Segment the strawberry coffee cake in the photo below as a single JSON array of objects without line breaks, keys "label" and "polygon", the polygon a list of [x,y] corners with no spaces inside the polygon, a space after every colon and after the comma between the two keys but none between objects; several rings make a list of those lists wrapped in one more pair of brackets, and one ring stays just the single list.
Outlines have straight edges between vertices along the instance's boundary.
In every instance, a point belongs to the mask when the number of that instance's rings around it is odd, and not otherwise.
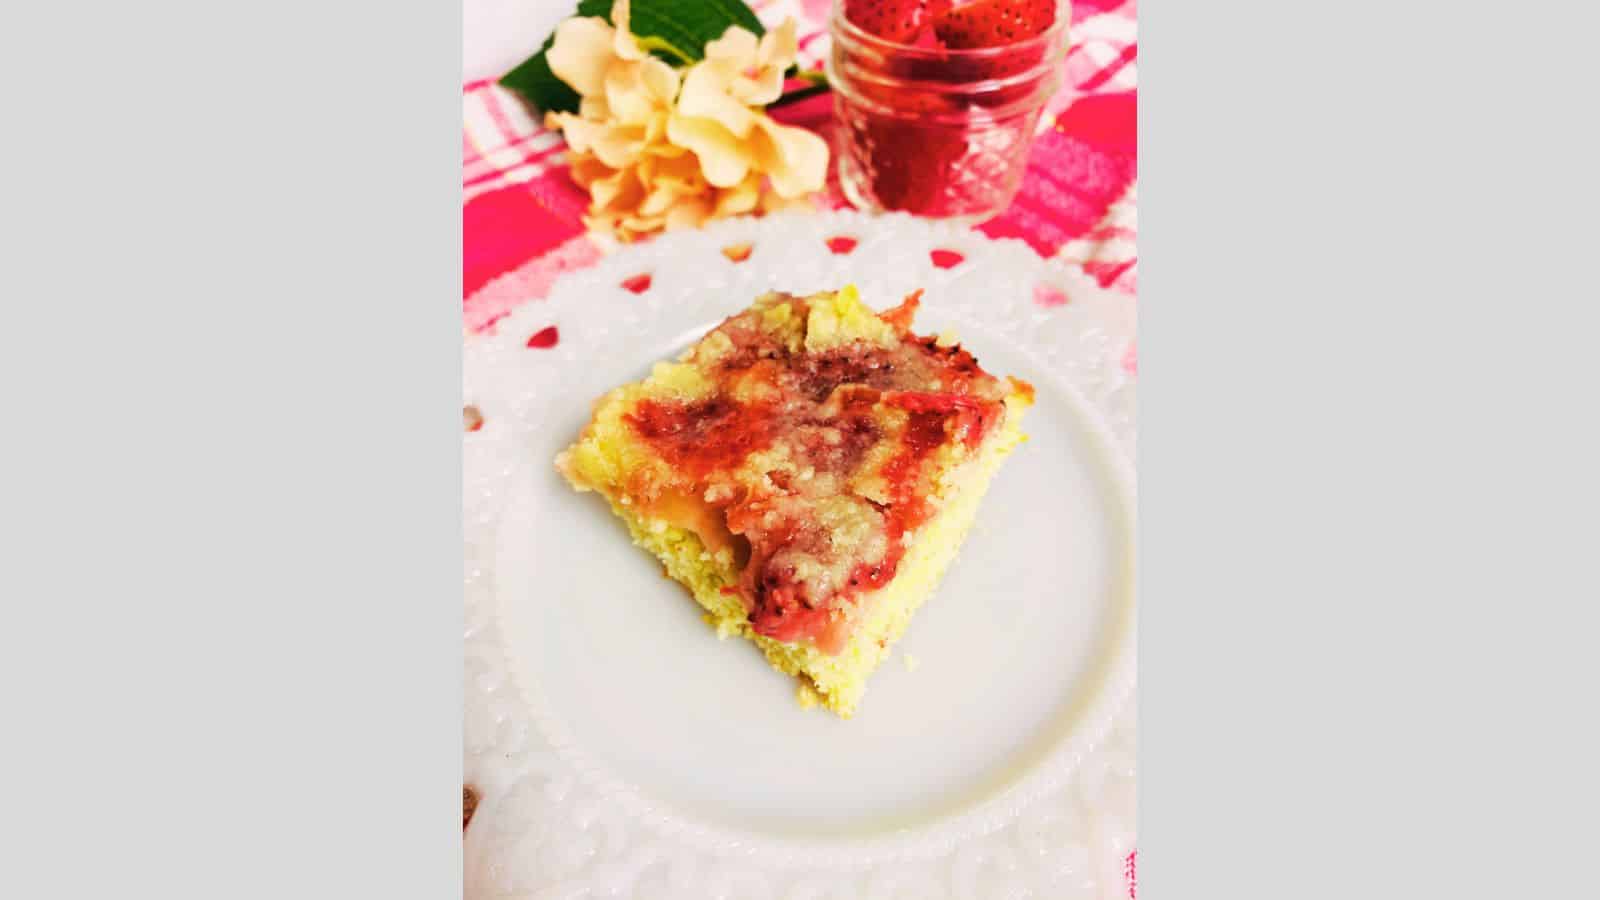
[{"label": "strawberry coffee cake", "polygon": [[1001,461],[1023,440],[1019,419],[1034,397],[1031,385],[985,373],[971,353],[951,341],[911,333],[919,294],[877,315],[848,287],[806,297],[771,292],[717,326],[675,361],[658,363],[648,378],[603,395],[577,441],[555,463],[574,488],[603,495],[640,545],[661,560],[667,574],[688,588],[720,635],[750,638],[776,669],[799,678],[802,703],[820,702],[843,718],[853,715],[871,674],[935,587],[954,556]]}]

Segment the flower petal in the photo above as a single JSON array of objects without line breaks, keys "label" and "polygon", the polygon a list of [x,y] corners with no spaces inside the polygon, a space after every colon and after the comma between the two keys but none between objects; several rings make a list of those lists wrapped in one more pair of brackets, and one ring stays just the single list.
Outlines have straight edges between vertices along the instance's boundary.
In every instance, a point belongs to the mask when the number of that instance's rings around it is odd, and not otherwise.
[{"label": "flower petal", "polygon": [[759,116],[757,123],[758,138],[753,141],[756,165],[769,176],[774,190],[786,199],[819,190],[824,184],[828,159],[828,145],[823,139],[811,131],[797,127],[779,125],[763,114]]},{"label": "flower petal", "polygon": [[736,186],[718,191],[713,212],[714,217],[721,217],[746,213],[755,208],[761,196],[761,177],[753,173]]},{"label": "flower petal", "polygon": [[781,97],[784,80],[781,69],[771,68],[759,71],[754,77],[740,75],[729,86],[729,94],[741,103],[750,106],[763,107]]},{"label": "flower petal", "polygon": [[757,45],[752,34],[732,26],[723,38],[707,45],[707,57],[727,67],[731,74],[726,91],[735,99],[748,106],[766,106],[781,97],[784,81],[784,73],[793,62],[797,51],[795,20],[791,16],[778,28],[765,34]]},{"label": "flower petal", "polygon": [[723,61],[706,61],[693,66],[684,78],[677,109],[683,116],[713,119],[737,138],[747,137],[754,124],[755,114],[748,107],[729,96],[729,87],[734,78],[734,71]]},{"label": "flower petal", "polygon": [[656,105],[649,90],[643,82],[641,67],[637,64],[620,63],[611,67],[605,78],[605,101],[617,122],[622,124],[635,125],[647,123],[654,113]]},{"label": "flower petal", "polygon": [[725,60],[731,64],[735,70],[741,70],[755,65],[757,60],[758,42],[754,34],[738,25],[728,26],[722,37],[706,43],[705,54],[706,59]]},{"label": "flower petal", "polygon": [[644,59],[647,55],[637,42],[630,27],[631,13],[629,0],[615,0],[611,13],[611,21],[617,26],[612,48],[616,56],[624,60],[635,61]]},{"label": "flower petal", "polygon": [[781,73],[793,63],[797,55],[798,47],[796,34],[797,28],[796,20],[790,15],[775,29],[770,30],[762,37],[756,56],[757,65],[763,68],[776,69]]},{"label": "flower petal", "polygon": [[549,113],[546,117],[546,127],[561,131],[570,149],[579,153],[588,152],[606,127],[603,123],[594,121],[567,113]]},{"label": "flower petal", "polygon": [[664,158],[686,156],[692,157],[691,150],[673,143],[669,139],[667,130],[671,120],[671,116],[665,112],[656,116],[647,127],[646,131],[649,153],[655,156]]},{"label": "flower petal", "polygon": [[730,86],[729,93],[741,102],[751,106],[766,106],[781,97],[784,81],[784,73],[794,61],[797,51],[795,20],[790,16],[776,29],[763,36],[753,57],[739,62],[736,68],[738,74]]},{"label": "flower petal", "polygon": [[556,29],[554,43],[545,55],[552,72],[582,96],[596,95],[603,91],[605,72],[614,55],[612,51],[613,29],[603,19],[595,17],[575,17],[563,21]]},{"label": "flower petal", "polygon": [[610,125],[600,129],[592,140],[592,148],[596,156],[604,163],[615,168],[624,168],[637,162],[646,145],[643,129],[636,126]]},{"label": "flower petal", "polygon": [[604,101],[595,105],[604,108],[620,123],[631,125],[644,125],[653,136],[652,141],[664,131],[665,116],[670,110],[679,85],[676,72],[660,60],[650,58],[637,63],[619,62],[613,65],[606,75]]},{"label": "flower petal", "polygon": [[634,213],[618,215],[616,225],[620,237],[625,240],[630,240],[637,235],[660,229],[665,217],[643,216]]},{"label": "flower petal", "polygon": [[712,215],[712,204],[706,197],[696,197],[687,199],[673,207],[666,215],[666,226],[670,228],[691,227],[697,227]]},{"label": "flower petal", "polygon": [[647,158],[648,170],[642,161],[640,168],[647,184],[667,187],[684,195],[707,193],[711,187],[702,173],[699,159],[692,153],[684,152],[677,156],[666,157],[653,154]]},{"label": "flower petal", "polygon": [[693,151],[698,159],[705,178],[712,185],[719,187],[732,187],[744,179],[751,167],[750,151],[738,139],[719,123],[710,119],[675,115],[668,121],[667,134],[672,143]]},{"label": "flower petal", "polygon": [[664,61],[650,56],[640,61],[639,66],[641,82],[658,105],[669,106],[676,100],[680,85],[679,73]]},{"label": "flower petal", "polygon": [[805,209],[809,210],[817,208],[813,195],[807,195],[790,198],[783,197],[774,191],[768,191],[761,196],[760,207],[762,213],[774,213],[797,209]]},{"label": "flower petal", "polygon": [[603,93],[581,98],[578,114],[583,118],[591,121],[602,122],[610,118],[612,113]]},{"label": "flower petal", "polygon": [[575,184],[581,187],[587,188],[598,179],[609,177],[614,174],[614,170],[597,159],[590,153],[582,153],[574,152],[569,154],[569,174]]},{"label": "flower petal", "polygon": [[635,208],[643,198],[644,192],[635,172],[631,169],[622,169],[609,177],[595,180],[590,186],[591,200],[595,211],[616,210],[629,210]]},{"label": "flower petal", "polygon": [[585,214],[582,220],[586,227],[592,231],[607,235],[622,243],[630,243],[639,236],[638,232],[627,229],[623,224],[629,217],[624,214],[615,212]]},{"label": "flower petal", "polygon": [[655,216],[665,214],[680,200],[681,196],[677,191],[667,187],[657,187],[647,194],[636,211],[636,215]]}]

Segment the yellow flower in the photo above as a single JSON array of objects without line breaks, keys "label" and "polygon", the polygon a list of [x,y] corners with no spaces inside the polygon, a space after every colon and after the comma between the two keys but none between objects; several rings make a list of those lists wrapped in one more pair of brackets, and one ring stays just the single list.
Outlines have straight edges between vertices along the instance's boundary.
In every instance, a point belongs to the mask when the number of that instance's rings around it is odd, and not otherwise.
[{"label": "yellow flower", "polygon": [[[739,99],[739,94],[758,89],[758,78],[751,78],[730,55],[708,58],[690,69],[684,79],[676,110],[667,123],[667,138],[673,143],[693,151],[700,160],[710,184],[728,188],[743,181],[752,170],[768,175],[775,191],[787,198],[821,189],[825,179],[828,154],[826,142],[807,129],[778,125],[763,112],[751,108]],[[781,34],[793,32],[792,19],[767,37],[774,38],[773,46],[782,49]],[[719,40],[725,44],[741,32],[754,42],[754,38],[742,29],[732,28]],[[774,52],[772,65],[786,68],[789,62]],[[747,57],[759,61],[759,53]],[[775,68],[780,78],[783,68]]]},{"label": "yellow flower", "polygon": [[581,96],[578,113],[548,113],[546,126],[562,131],[567,141],[573,180],[591,194],[585,225],[628,240],[666,228],[698,225],[709,219],[783,207],[823,185],[827,160],[827,144],[807,130],[777,125],[760,108],[781,96],[784,73],[797,53],[793,19],[758,40],[752,33],[734,26],[706,46],[705,60],[691,67],[681,80],[676,69],[645,52],[629,29],[629,0],[617,0],[611,15],[615,27],[598,17],[568,19],[559,26],[547,57],[552,71]]},{"label": "yellow flower", "polygon": [[752,33],[738,26],[730,26],[722,37],[707,44],[705,54],[707,60],[723,64],[732,70],[727,92],[735,99],[750,106],[765,106],[782,96],[783,74],[793,63],[797,54],[796,23],[792,17],[785,20],[777,29],[768,32],[758,41]]},{"label": "yellow flower", "polygon": [[612,9],[612,19],[616,24],[615,28],[601,17],[576,17],[565,20],[556,29],[554,42],[546,56],[552,72],[585,98],[602,94],[605,90],[606,75],[618,64],[636,63],[649,57],[629,30],[629,0],[617,0]]},{"label": "yellow flower", "polygon": [[561,130],[574,152],[591,152],[607,165],[617,169],[635,163],[644,149],[662,140],[670,110],[679,90],[678,73],[666,63],[645,53],[625,27],[628,20],[628,0],[618,0],[612,11],[620,26],[615,29],[598,17],[568,19],[557,29],[555,41],[547,55],[552,71],[576,90],[582,98],[578,115],[554,112],[546,116],[546,126]]}]

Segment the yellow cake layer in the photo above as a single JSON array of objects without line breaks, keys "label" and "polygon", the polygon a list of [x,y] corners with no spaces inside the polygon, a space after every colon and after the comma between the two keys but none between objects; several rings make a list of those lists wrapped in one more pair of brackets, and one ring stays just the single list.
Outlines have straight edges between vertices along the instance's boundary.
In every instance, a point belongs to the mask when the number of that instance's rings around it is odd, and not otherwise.
[{"label": "yellow cake layer", "polygon": [[805,688],[815,691],[824,706],[847,719],[854,713],[865,690],[867,679],[905,630],[913,614],[934,591],[942,575],[957,554],[990,483],[1006,456],[1025,439],[1019,421],[1031,400],[1018,393],[1008,398],[1004,425],[986,439],[979,453],[967,462],[944,473],[936,491],[937,512],[920,528],[908,547],[894,578],[879,591],[857,597],[859,613],[851,638],[839,654],[830,656],[804,643],[783,643],[753,632],[740,598],[721,589],[737,583],[738,575],[726,556],[708,553],[695,533],[661,519],[651,518],[607,495],[612,510],[627,524],[635,543],[661,560],[668,575],[687,587],[721,637],[740,635],[753,641],[777,670],[802,678]]}]

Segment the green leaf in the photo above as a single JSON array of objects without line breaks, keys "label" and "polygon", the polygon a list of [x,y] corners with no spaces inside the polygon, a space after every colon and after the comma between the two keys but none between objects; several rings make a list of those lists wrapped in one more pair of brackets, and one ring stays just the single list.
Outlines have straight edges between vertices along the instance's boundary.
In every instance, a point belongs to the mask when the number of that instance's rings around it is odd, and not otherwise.
[{"label": "green leaf", "polygon": [[[737,25],[759,36],[765,33],[764,27],[751,9],[740,0],[633,0],[630,10],[630,30],[657,56],[674,65],[702,60],[706,43],[721,37],[728,27]],[[500,84],[520,94],[540,110],[572,112],[578,110],[579,96],[551,71],[545,57],[553,41],[553,34],[535,55],[502,77]],[[609,21],[613,0],[580,0],[575,15],[582,17],[600,17]]]},{"label": "green leaf", "polygon": [[577,112],[581,98],[574,90],[552,72],[546,58],[546,53],[555,41],[553,33],[545,42],[539,52],[510,71],[499,80],[500,85],[516,92],[543,112]]},{"label": "green leaf", "polygon": [[[705,43],[721,37],[728,27],[738,25],[761,37],[765,32],[764,27],[751,9],[740,0],[634,0],[631,6],[630,23],[632,32],[639,37],[657,37],[674,47],[686,58],[697,61],[703,58]],[[611,0],[582,0],[579,6],[580,14],[609,16]],[[605,12],[585,12],[586,8]]]}]

